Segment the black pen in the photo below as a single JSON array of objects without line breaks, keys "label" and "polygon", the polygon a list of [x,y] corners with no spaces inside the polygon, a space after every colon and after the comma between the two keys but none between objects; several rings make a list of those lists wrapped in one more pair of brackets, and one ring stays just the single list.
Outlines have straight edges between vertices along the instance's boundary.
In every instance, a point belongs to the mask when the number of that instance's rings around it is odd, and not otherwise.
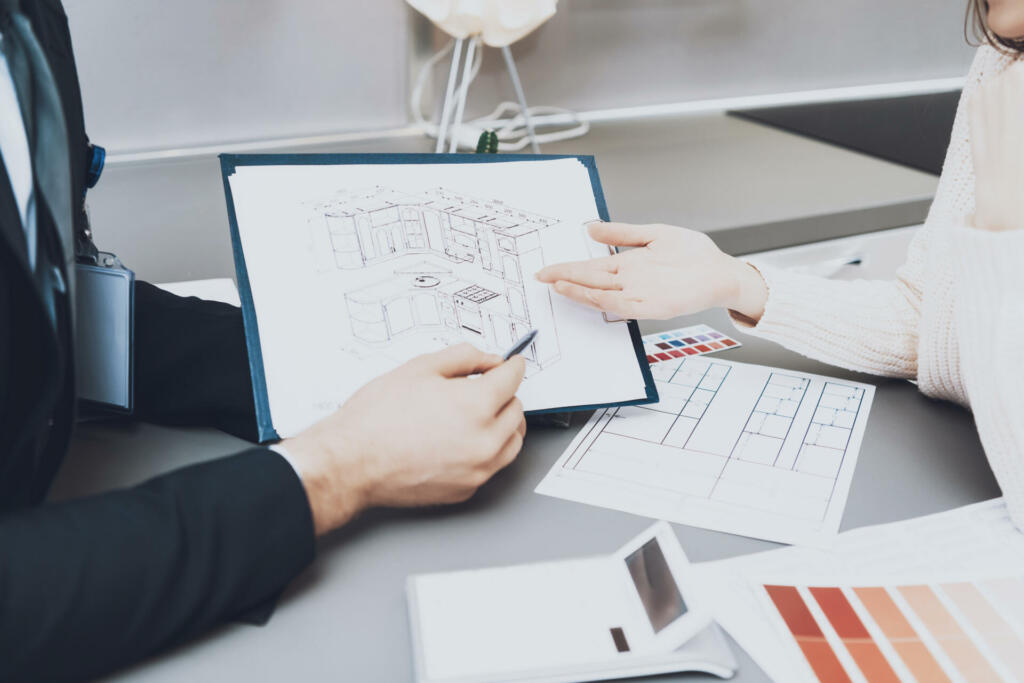
[{"label": "black pen", "polygon": [[504,354],[503,359],[505,362],[515,355],[520,353],[532,343],[538,334],[538,330],[534,329],[521,338],[511,349]]}]

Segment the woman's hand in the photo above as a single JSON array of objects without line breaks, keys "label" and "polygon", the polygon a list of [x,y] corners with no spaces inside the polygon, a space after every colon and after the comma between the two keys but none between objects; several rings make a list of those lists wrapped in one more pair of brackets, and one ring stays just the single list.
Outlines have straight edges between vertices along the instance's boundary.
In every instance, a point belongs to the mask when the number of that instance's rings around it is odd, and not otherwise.
[{"label": "woman's hand", "polygon": [[1018,61],[1001,74],[982,85],[972,96],[968,105],[971,144],[975,177],[975,211],[972,223],[977,228],[992,231],[1024,229],[1024,63]]},{"label": "woman's hand", "polygon": [[767,288],[760,274],[747,264],[723,253],[707,235],[692,230],[664,225],[633,225],[617,223],[593,223],[588,230],[595,240],[608,245],[638,247],[618,254],[584,261],[556,264],[540,270],[536,276],[539,281],[552,284],[556,292],[576,301],[625,318],[664,319],[717,307],[730,308],[755,322],[761,317],[767,297]]}]

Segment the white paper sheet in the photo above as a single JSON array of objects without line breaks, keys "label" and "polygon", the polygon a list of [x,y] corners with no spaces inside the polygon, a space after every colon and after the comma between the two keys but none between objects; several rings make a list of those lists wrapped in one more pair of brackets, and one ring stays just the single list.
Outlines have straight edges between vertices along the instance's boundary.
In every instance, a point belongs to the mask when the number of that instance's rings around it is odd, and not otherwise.
[{"label": "white paper sheet", "polygon": [[693,565],[703,590],[714,605],[715,617],[774,681],[798,681],[806,670],[806,664],[794,656],[786,641],[787,635],[777,628],[777,623],[760,598],[760,583],[785,580],[792,584],[820,581],[827,576],[831,585],[862,581],[869,576],[874,583],[889,578],[902,582],[913,576],[916,581],[942,580],[951,577],[990,577],[1019,573],[1024,564],[1024,536],[1013,526],[1001,498],[915,519],[853,530],[839,535],[830,551],[801,547],[786,548],[724,560]]},{"label": "white paper sheet", "polygon": [[230,181],[240,236],[255,306],[272,419],[278,434],[289,437],[335,409],[359,386],[418,354],[464,340],[500,354],[533,327],[541,331],[535,343],[523,353],[530,367],[519,395],[527,410],[617,402],[645,398],[642,373],[625,324],[605,322],[600,314],[555,295],[533,275],[544,265],[608,252],[588,238],[584,225],[598,216],[588,171],[577,159],[504,163],[416,165],[239,166]]},{"label": "white paper sheet", "polygon": [[838,531],[874,391],[873,386],[785,370],[693,356],[652,366],[660,397],[659,404],[598,410],[536,488],[538,493],[710,529],[787,543],[827,545]]}]

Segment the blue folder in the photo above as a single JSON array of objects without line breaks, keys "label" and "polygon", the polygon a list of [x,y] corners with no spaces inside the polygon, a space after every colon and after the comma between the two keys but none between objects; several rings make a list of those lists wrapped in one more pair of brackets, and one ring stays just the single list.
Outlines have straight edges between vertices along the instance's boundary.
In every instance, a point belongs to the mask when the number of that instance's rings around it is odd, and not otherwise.
[{"label": "blue folder", "polygon": [[[588,169],[599,215],[602,220],[610,220],[595,161],[592,156],[516,154],[410,154],[383,153],[379,154],[272,154],[220,155],[221,165],[239,293],[241,301],[253,388],[259,440],[263,442],[280,439],[274,427],[270,409],[256,316],[229,179],[238,167],[249,166],[301,165],[444,164],[498,163],[575,158]],[[526,412],[532,414],[584,411],[607,407],[649,404],[659,401],[656,386],[647,360],[637,322],[630,319],[627,323],[634,350],[644,378],[646,394],[644,398],[617,403],[570,406]]]}]

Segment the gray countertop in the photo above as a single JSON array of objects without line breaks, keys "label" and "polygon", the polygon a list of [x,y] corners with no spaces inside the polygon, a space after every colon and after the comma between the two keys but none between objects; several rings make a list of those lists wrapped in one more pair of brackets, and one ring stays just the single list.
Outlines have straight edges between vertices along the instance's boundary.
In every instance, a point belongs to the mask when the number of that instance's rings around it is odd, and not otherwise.
[{"label": "gray countertop", "polygon": [[[595,155],[612,218],[633,223],[664,222],[712,232],[724,250],[737,255],[922,222],[937,183],[935,176],[765,126],[720,114],[596,122],[586,137],[543,146],[544,153]],[[88,194],[92,221],[99,247],[117,253],[141,278],[156,282],[233,276],[233,270],[219,162],[212,156],[192,159],[117,165],[108,168],[98,186]],[[416,135],[283,151],[294,152],[432,152],[433,142]]]},{"label": "gray countertop", "polygon": [[[547,560],[610,552],[647,526],[649,519],[533,494],[533,490],[587,416],[578,413],[572,430],[538,429],[529,432],[521,456],[466,504],[432,510],[374,511],[320,542],[316,562],[288,590],[269,624],[261,628],[229,624],[199,640],[137,666],[114,678],[127,681],[289,680],[408,681],[413,673],[404,586],[409,574]],[[1000,495],[967,410],[923,397],[910,382],[869,378],[830,368],[758,339],[737,335],[746,346],[721,353],[721,357],[873,382],[878,387],[842,525],[843,530],[936,512]],[[136,483],[159,472],[230,453],[244,446],[243,442],[213,431],[112,423],[85,425],[79,430],[70,455],[53,489],[54,500]],[[679,525],[674,528],[691,561],[714,560],[776,547],[772,543]],[[643,326],[646,333],[701,321],[723,330],[730,329],[725,313],[719,311]],[[764,675],[750,658],[736,647],[740,683],[766,680]],[[715,680],[706,676],[662,676],[656,680]]]}]

